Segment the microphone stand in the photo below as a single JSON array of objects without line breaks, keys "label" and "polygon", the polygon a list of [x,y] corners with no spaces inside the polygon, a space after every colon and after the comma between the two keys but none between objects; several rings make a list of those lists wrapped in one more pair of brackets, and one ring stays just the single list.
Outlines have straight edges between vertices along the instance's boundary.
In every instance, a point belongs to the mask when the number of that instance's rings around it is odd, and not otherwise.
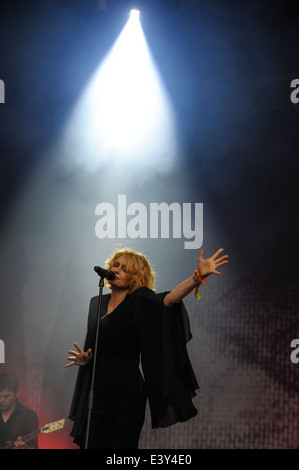
[{"label": "microphone stand", "polygon": [[102,301],[102,296],[103,292],[104,282],[105,273],[101,273],[100,276],[99,287],[98,310],[97,323],[96,330],[95,345],[93,357],[93,362],[92,377],[88,403],[88,410],[87,423],[85,443],[85,449],[88,449],[89,435],[90,429],[91,415],[93,408],[94,386],[95,375],[96,365],[97,352],[98,348],[98,340],[100,324],[101,315]]}]

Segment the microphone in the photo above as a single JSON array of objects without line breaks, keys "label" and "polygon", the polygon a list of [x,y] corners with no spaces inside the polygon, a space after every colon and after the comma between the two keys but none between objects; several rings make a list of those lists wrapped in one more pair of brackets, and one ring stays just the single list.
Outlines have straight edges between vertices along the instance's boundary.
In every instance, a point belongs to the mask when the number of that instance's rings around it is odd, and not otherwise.
[{"label": "microphone", "polygon": [[106,278],[108,280],[114,280],[116,276],[115,276],[114,272],[107,270],[98,266],[96,266],[95,265],[94,270],[101,278]]}]

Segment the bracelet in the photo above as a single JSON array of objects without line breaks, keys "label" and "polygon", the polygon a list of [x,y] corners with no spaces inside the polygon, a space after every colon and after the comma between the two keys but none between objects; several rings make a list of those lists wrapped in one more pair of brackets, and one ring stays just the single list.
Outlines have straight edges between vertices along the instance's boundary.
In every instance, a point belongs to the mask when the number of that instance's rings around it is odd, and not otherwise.
[{"label": "bracelet", "polygon": [[200,299],[201,297],[199,293],[199,287],[201,284],[205,284],[207,279],[201,279],[199,276],[197,271],[194,271],[193,278],[193,280],[196,286],[195,293],[195,298]]},{"label": "bracelet", "polygon": [[198,271],[194,271],[193,279],[196,285],[205,284],[207,280],[208,279],[201,279],[198,273]]}]

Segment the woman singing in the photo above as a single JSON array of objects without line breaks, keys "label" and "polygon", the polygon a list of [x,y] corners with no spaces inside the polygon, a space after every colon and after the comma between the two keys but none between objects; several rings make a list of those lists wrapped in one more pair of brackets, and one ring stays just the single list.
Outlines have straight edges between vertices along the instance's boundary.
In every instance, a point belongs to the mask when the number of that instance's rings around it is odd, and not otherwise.
[{"label": "woman singing", "polygon": [[[200,251],[197,269],[191,276],[169,292],[154,293],[154,276],[150,263],[144,255],[129,249],[119,249],[106,262],[107,269],[113,271],[115,278],[108,283],[111,293],[103,295],[94,381],[92,412],[88,437],[88,449],[136,449],[144,420],[146,400],[149,400],[152,428],[169,426],[177,422],[187,421],[198,413],[192,402],[198,385],[188,355],[186,344],[191,338],[188,317],[182,299],[205,282],[208,276],[212,274],[220,275],[219,268],[228,262],[227,255],[221,256],[223,249],[219,249],[210,259],[204,259],[204,252]],[[92,374],[93,352],[96,338],[98,309],[98,297],[93,297],[90,302],[87,334],[83,350],[78,344],[74,342],[75,350],[69,350],[69,362],[66,366],[80,365],[74,392],[69,418],[75,422],[71,434],[78,445],[84,447],[87,422],[88,402]]]}]

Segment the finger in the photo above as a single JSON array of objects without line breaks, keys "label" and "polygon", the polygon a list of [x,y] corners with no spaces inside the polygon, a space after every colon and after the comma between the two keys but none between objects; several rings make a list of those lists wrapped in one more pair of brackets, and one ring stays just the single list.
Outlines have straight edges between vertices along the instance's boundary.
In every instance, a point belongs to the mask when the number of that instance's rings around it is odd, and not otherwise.
[{"label": "finger", "polygon": [[200,254],[199,259],[202,260],[204,256],[204,251],[202,250],[200,250]]},{"label": "finger", "polygon": [[77,357],[78,356],[79,356],[78,352],[76,352],[72,350],[68,350],[68,354],[70,354]]},{"label": "finger", "polygon": [[83,353],[83,351],[80,346],[76,343],[74,343],[75,348],[76,348],[79,353]]},{"label": "finger", "polygon": [[221,248],[215,252],[211,257],[211,259],[215,260],[224,249],[222,248]]},{"label": "finger", "polygon": [[68,355],[67,360],[75,361],[76,359],[76,357],[74,356],[69,356]]},{"label": "finger", "polygon": [[71,367],[71,366],[75,365],[75,361],[73,361],[73,362],[65,364],[65,368]]},{"label": "finger", "polygon": [[215,260],[215,265],[218,267],[224,264],[227,264],[228,262],[228,260],[226,258],[222,258],[218,260]]},{"label": "finger", "polygon": [[214,261],[217,263],[222,262],[222,261],[227,259],[228,257],[228,255],[225,255],[221,257]]},{"label": "finger", "polygon": [[217,263],[216,267],[217,265],[217,269],[218,268],[228,263],[228,261],[224,261],[220,263]]}]

